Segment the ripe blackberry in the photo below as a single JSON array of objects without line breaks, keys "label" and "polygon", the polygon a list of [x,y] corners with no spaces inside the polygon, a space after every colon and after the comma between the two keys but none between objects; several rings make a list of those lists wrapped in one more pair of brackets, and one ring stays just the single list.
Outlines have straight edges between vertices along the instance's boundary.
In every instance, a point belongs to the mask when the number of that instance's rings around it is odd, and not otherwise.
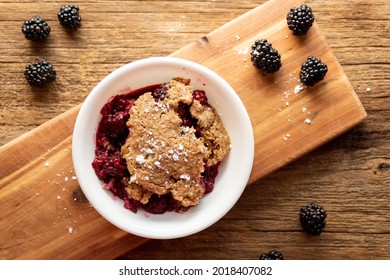
[{"label": "ripe blackberry", "polygon": [[36,62],[32,64],[27,65],[24,73],[25,75],[26,80],[32,85],[38,86],[42,86],[47,84],[55,80],[56,78],[56,72],[52,65],[45,61],[39,61],[41,62]]},{"label": "ripe blackberry", "polygon": [[304,4],[301,5],[301,6],[297,8],[295,7],[290,9],[289,13],[288,13],[286,18],[289,29],[292,30],[294,35],[301,36],[307,33],[314,21],[314,16],[310,7]]},{"label": "ripe blackberry", "polygon": [[107,183],[112,179],[116,179],[121,180],[125,177],[129,177],[129,173],[127,167],[126,161],[121,155],[121,151],[116,151],[113,153],[106,151],[99,151],[96,155],[94,161],[92,162],[92,166],[99,179]]},{"label": "ripe blackberry", "polygon": [[303,63],[300,72],[300,80],[304,85],[308,86],[312,86],[322,80],[325,76],[328,70],[327,65],[323,63],[322,63],[320,59],[314,56],[309,56],[307,60]]},{"label": "ripe blackberry", "polygon": [[206,105],[208,101],[205,91],[201,90],[194,90],[192,94],[193,98],[199,101],[202,105]]},{"label": "ripe blackberry", "polygon": [[162,84],[162,85],[155,89],[152,93],[152,95],[156,102],[158,102],[160,100],[164,100],[168,92],[168,88],[166,84]]},{"label": "ripe blackberry", "polygon": [[257,40],[252,46],[251,55],[251,59],[255,67],[262,70],[264,74],[277,72],[281,66],[281,57],[276,49],[272,48],[272,44],[265,39]]},{"label": "ripe blackberry", "polygon": [[39,42],[44,41],[49,35],[51,30],[49,26],[46,21],[41,18],[41,17],[37,16],[25,21],[22,27],[22,31],[26,39]]},{"label": "ripe blackberry", "polygon": [[81,18],[79,14],[79,8],[78,6],[70,5],[65,5],[63,6],[62,6],[57,14],[58,20],[59,20],[61,25],[66,29],[72,30],[76,30],[81,27]]},{"label": "ripe blackberry", "polygon": [[270,256],[267,254],[261,254],[259,260],[271,260]]},{"label": "ripe blackberry", "polygon": [[300,209],[300,222],[303,228],[306,232],[311,234],[318,235],[324,230],[326,224],[326,220],[327,214],[324,208],[320,205],[314,203],[310,203]]},{"label": "ripe blackberry", "polygon": [[276,250],[273,250],[266,254],[261,254],[259,260],[284,260],[284,258],[281,252]]}]

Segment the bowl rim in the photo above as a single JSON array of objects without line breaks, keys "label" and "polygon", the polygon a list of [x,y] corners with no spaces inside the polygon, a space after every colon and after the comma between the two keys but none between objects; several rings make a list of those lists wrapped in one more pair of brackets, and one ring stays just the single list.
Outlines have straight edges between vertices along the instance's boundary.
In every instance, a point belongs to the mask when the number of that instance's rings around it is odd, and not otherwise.
[{"label": "bowl rim", "polygon": [[[150,57],[133,61],[122,66],[114,70],[100,81],[92,90],[83,103],[77,116],[74,128],[72,142],[72,158],[76,177],[85,196],[97,212],[109,222],[119,228],[130,233],[143,237],[157,239],[168,239],[184,237],[202,231],[219,220],[233,207],[240,197],[246,186],[250,176],[252,169],[254,157],[254,135],[250,119],[245,107],[235,90],[219,75],[207,67],[195,62],[181,58],[171,57]],[[88,116],[94,99],[99,97],[99,92],[104,88],[110,84],[112,79],[121,74],[138,69],[138,67],[146,67],[158,63],[177,65],[184,65],[189,68],[200,72],[202,75],[209,76],[229,92],[229,98],[233,99],[239,112],[244,114],[240,116],[242,128],[247,134],[244,137],[247,145],[245,153],[246,167],[241,176],[242,182],[234,199],[227,200],[227,205],[218,213],[214,213],[205,219],[200,223],[195,224],[190,228],[185,228],[173,229],[169,232],[153,231],[145,232],[145,228],[139,227],[133,224],[130,228],[124,220],[118,221],[108,214],[104,208],[104,202],[98,199],[91,188],[87,187],[89,183],[86,177],[82,175],[83,164],[79,160],[83,150],[81,142],[79,140],[83,133],[83,128],[87,123]],[[108,96],[113,96],[117,94],[113,92]],[[171,215],[171,213],[165,213],[161,215]],[[182,214],[174,213],[174,215],[184,215]],[[97,112],[100,116],[100,108]],[[103,190],[103,185],[99,179],[101,185]],[[134,213],[127,209],[132,215]],[[96,143],[92,143],[94,148]]]}]

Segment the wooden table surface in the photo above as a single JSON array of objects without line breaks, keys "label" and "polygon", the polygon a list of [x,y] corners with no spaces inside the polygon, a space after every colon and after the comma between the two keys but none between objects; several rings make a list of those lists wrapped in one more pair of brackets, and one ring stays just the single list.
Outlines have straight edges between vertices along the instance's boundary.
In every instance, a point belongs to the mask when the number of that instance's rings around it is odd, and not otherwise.
[{"label": "wooden table surface", "polygon": [[[319,148],[248,187],[235,207],[221,220],[206,230],[188,237],[174,240],[151,240],[131,251],[116,257],[122,259],[256,259],[260,254],[275,249],[280,250],[286,259],[390,259],[390,71],[389,63],[390,29],[390,2],[386,0],[313,0],[305,2],[313,8],[317,23],[342,66],[368,114],[367,119],[356,127]],[[81,103],[96,84],[111,71],[127,62],[146,57],[167,55],[207,34],[224,24],[265,2],[245,0],[239,1],[214,0],[194,1],[78,1],[83,22],[82,28],[73,34],[66,33],[60,26],[56,18],[56,13],[61,5],[62,1],[47,1],[39,4],[35,1],[20,1],[2,0],[0,4],[0,145],[3,145]],[[299,208],[310,202],[315,202],[324,206],[328,213],[326,230],[319,236],[310,236],[302,232],[299,222]],[[51,86],[39,90],[31,88],[24,79],[23,73],[25,65],[39,59],[49,60],[57,70],[57,81]],[[38,14],[45,18],[53,29],[49,40],[43,44],[33,44],[22,37],[21,26],[24,20]]]}]

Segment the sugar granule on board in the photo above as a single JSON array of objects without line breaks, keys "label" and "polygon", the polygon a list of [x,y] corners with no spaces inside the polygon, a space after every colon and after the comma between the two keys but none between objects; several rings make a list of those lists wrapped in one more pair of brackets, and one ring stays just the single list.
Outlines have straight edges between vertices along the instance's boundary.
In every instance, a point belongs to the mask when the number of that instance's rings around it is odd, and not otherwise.
[{"label": "sugar granule on board", "polygon": [[298,94],[301,90],[302,92],[303,88],[302,85],[297,85],[296,87],[295,85],[294,92],[296,94]]}]

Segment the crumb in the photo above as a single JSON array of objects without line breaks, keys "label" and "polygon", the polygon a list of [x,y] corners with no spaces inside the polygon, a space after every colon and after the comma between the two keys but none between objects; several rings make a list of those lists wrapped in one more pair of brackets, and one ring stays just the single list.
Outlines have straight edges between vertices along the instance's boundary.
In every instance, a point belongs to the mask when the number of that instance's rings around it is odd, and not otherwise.
[{"label": "crumb", "polygon": [[245,48],[239,49],[237,53],[239,55],[244,55],[248,54],[248,49],[246,46]]},{"label": "crumb", "polygon": [[298,94],[301,90],[302,92],[303,88],[302,85],[297,85],[296,87],[295,85],[294,92],[296,94]]}]

